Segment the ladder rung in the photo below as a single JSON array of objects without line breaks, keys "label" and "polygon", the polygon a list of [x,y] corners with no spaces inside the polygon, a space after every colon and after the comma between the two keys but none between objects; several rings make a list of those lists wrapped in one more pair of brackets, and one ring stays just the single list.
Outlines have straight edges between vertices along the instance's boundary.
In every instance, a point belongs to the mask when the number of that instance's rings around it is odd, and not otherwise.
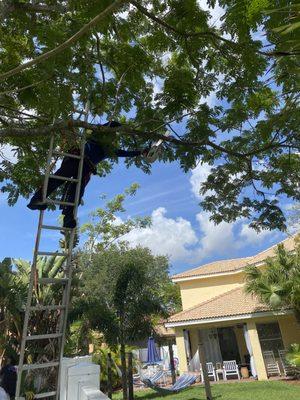
[{"label": "ladder rung", "polygon": [[74,178],[65,177],[56,175],[55,174],[51,174],[50,176],[49,174],[49,178],[51,178],[59,180],[67,181],[71,182],[75,182],[75,183],[79,182],[79,180]]},{"label": "ladder rung", "polygon": [[63,157],[68,157],[78,159],[82,158],[81,157],[80,155],[70,154],[72,153],[68,153],[58,152],[56,151],[52,153],[55,155],[57,155]]},{"label": "ladder rung", "polygon": [[26,341],[40,340],[47,339],[54,339],[62,337],[62,333],[53,333],[55,334],[50,334],[34,335],[28,336],[26,337]]},{"label": "ladder rung", "polygon": [[41,399],[47,397],[52,397],[56,396],[56,391],[52,391],[50,392],[46,392],[34,395],[34,397],[32,398],[37,399]]},{"label": "ladder rung", "polygon": [[75,205],[75,203],[68,202],[57,200],[53,200],[47,199],[46,202],[48,204],[54,204],[66,206],[70,206],[74,207]]},{"label": "ladder rung", "polygon": [[69,228],[61,227],[57,226],[43,225],[42,226],[43,229],[54,230],[65,231],[69,231],[73,229]]},{"label": "ladder rung", "polygon": [[45,255],[46,256],[68,256],[68,253],[54,252],[50,252],[41,251],[37,252],[37,255],[41,256]]},{"label": "ladder rung", "polygon": [[30,307],[30,311],[48,311],[65,309],[66,307],[62,305],[46,305],[48,306],[43,305],[39,305],[37,306],[32,306]]},{"label": "ladder rung", "polygon": [[39,364],[24,364],[21,370],[29,370],[40,369],[49,368],[57,366],[59,366],[59,362],[57,361],[55,362],[51,362]]},{"label": "ladder rung", "polygon": [[45,284],[64,284],[68,282],[68,278],[39,278],[38,281],[38,283]]}]

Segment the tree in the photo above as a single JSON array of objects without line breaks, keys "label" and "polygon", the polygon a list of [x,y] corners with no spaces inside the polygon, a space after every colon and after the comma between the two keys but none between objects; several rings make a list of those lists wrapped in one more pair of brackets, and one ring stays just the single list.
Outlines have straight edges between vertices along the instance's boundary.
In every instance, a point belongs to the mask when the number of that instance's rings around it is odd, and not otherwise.
[{"label": "tree", "polygon": [[131,249],[112,245],[103,252],[96,253],[83,267],[82,283],[83,281],[82,293],[74,307],[81,310],[84,319],[89,321],[90,327],[102,333],[106,343],[113,347],[120,346],[122,373],[123,399],[127,398],[127,381],[125,350],[126,345],[131,345],[134,341],[143,339],[152,333],[155,323],[155,317],[168,315],[168,305],[163,302],[162,288],[164,283],[168,280],[168,263],[165,257],[153,256],[148,249],[140,248]]},{"label": "tree", "polygon": [[[50,133],[55,133],[55,143],[64,149],[71,143],[78,128],[85,127],[94,132],[111,134],[111,143],[141,147],[162,136],[166,129],[173,131],[174,137],[165,138],[164,152],[161,157],[164,161],[178,161],[186,172],[199,161],[209,163],[213,168],[201,190],[205,196],[202,205],[216,223],[248,217],[256,229],[285,229],[285,217],[279,203],[280,196],[299,201],[299,156],[295,153],[299,148],[299,5],[296,1],[252,0],[245,2],[226,0],[218,1],[224,9],[220,27],[215,27],[209,18],[216,1],[208,0],[210,11],[204,11],[196,0],[144,0],[139,2],[134,0],[76,1],[72,0],[35,2],[5,0],[1,6],[0,42],[2,62],[0,68],[0,143],[16,148],[17,162],[13,164],[4,158],[1,164],[0,177],[3,192],[7,193],[9,204],[14,204],[20,195],[27,197],[40,182]],[[123,120],[117,137],[115,128],[99,127],[102,118]],[[89,122],[82,121],[81,111],[87,99],[91,103]],[[115,159],[99,167],[99,174],[108,173]],[[139,167],[149,172],[150,166],[142,160],[132,161]],[[208,102],[209,96],[217,99],[213,105]]]},{"label": "tree", "polygon": [[298,321],[300,321],[300,245],[299,238],[298,236],[296,243],[295,251],[291,252],[287,251],[282,244],[278,245],[276,257],[265,260],[266,262],[265,269],[257,266],[250,266],[246,268],[246,273],[247,277],[246,288],[247,292],[258,296],[263,303],[268,304],[273,310],[288,309],[293,309],[293,310]]},{"label": "tree", "polygon": [[[84,250],[89,253],[98,252],[103,251],[116,242],[120,245],[124,244],[124,237],[132,230],[136,228],[145,228],[151,224],[151,219],[148,217],[142,217],[128,218],[123,220],[119,217],[125,212],[124,203],[127,198],[135,195],[139,187],[139,184],[134,183],[122,193],[117,195],[112,199],[107,201],[104,208],[98,208],[90,214],[92,220],[81,227],[81,232],[87,235],[87,239],[84,245]],[[107,199],[104,194],[101,199]]]}]

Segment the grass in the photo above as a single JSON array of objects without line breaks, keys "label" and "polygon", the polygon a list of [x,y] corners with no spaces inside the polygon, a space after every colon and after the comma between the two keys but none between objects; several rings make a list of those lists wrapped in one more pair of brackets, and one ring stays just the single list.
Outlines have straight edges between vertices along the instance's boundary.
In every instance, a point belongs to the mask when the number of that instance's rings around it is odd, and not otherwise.
[{"label": "grass", "polygon": [[[212,390],[213,398],[217,400],[280,400],[300,400],[300,384],[292,384],[280,381],[269,381],[267,382],[242,382],[223,384],[216,384],[212,385]],[[162,396],[151,390],[136,391],[135,395],[135,399],[148,400],[158,400],[162,399],[167,400],[206,400],[205,392],[203,386],[195,386],[175,395],[171,394],[166,396]],[[122,395],[123,394],[119,393],[113,396],[113,400],[122,399]]]}]

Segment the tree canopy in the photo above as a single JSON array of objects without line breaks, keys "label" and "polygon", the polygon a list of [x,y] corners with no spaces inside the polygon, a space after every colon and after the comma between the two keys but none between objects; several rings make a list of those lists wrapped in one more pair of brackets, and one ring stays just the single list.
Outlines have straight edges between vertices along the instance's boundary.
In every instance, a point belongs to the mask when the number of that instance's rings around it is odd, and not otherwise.
[{"label": "tree canopy", "polygon": [[[164,161],[179,161],[183,170],[187,171],[199,161],[209,163],[213,168],[201,190],[204,196],[201,207],[210,212],[214,221],[233,221],[241,217],[249,218],[255,228],[285,229],[285,217],[279,203],[280,198],[299,200],[299,109],[299,4],[295,1],[219,0],[224,13],[217,27],[210,16],[217,1],[208,0],[209,11],[200,7],[203,2],[194,0],[142,0],[65,1],[49,0],[34,2],[23,0],[4,0],[0,7],[0,145],[9,145],[16,149],[17,160],[14,164],[3,157],[0,169],[2,191],[8,193],[9,204],[14,204],[20,195],[27,196],[39,184],[51,132],[56,134],[56,144],[66,148],[78,129],[84,127],[99,134],[110,133],[110,141],[124,146],[141,147],[162,136],[166,129],[173,131],[173,137],[165,138],[164,151],[161,157]],[[115,128],[101,127],[98,123],[117,118],[124,123],[117,136]],[[88,122],[81,120],[84,104],[90,101]],[[100,174],[109,171],[114,159],[98,168]],[[140,159],[133,161],[147,172],[151,168],[146,162]]]}]

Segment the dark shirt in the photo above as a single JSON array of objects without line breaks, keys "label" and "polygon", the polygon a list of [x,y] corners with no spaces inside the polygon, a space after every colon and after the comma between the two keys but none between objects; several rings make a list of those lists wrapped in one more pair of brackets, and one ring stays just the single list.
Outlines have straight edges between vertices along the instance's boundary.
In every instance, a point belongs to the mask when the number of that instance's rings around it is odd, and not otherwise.
[{"label": "dark shirt", "polygon": [[14,397],[15,395],[16,388],[17,374],[16,368],[12,365],[7,365],[2,368],[0,375],[2,378],[1,386],[2,386],[4,390],[8,393],[10,397]]},{"label": "dark shirt", "polygon": [[133,157],[141,155],[141,151],[139,150],[134,151],[130,151],[119,149],[111,149],[100,144],[92,140],[88,140],[86,143],[85,148],[85,155],[92,163],[96,165],[103,160],[114,156],[119,157]]}]

